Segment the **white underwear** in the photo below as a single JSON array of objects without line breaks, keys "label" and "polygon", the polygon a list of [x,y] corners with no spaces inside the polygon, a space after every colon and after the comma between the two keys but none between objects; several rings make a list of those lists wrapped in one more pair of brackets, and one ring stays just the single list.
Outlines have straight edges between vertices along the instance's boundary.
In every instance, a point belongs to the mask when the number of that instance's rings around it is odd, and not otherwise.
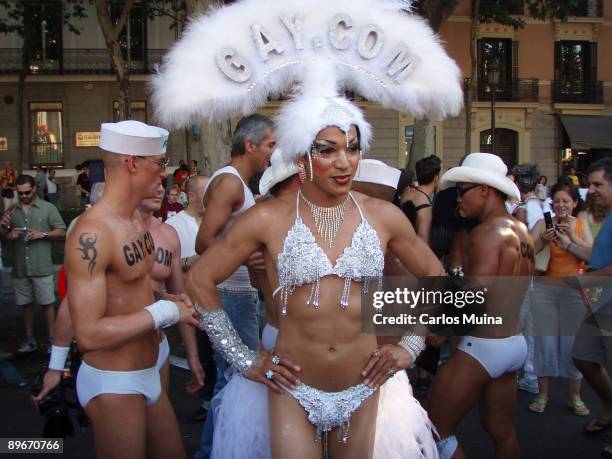
[{"label": "white underwear", "polygon": [[156,364],[156,368],[160,371],[163,366],[168,358],[170,353],[170,349],[167,337],[164,333],[163,338],[159,345],[158,358]]},{"label": "white underwear", "polygon": [[462,337],[457,348],[466,353],[478,361],[489,374],[493,378],[498,378],[505,373],[514,372],[522,368],[527,356],[527,346],[526,341],[523,335],[518,335],[506,338],[496,339],[481,338],[470,336],[466,336]]},{"label": "white underwear", "polygon": [[77,374],[77,394],[79,402],[83,408],[94,398],[102,394],[138,394],[144,396],[146,405],[153,405],[158,399],[161,393],[160,375],[157,366],[145,369],[132,371],[116,371],[100,370],[90,366],[83,360]]}]

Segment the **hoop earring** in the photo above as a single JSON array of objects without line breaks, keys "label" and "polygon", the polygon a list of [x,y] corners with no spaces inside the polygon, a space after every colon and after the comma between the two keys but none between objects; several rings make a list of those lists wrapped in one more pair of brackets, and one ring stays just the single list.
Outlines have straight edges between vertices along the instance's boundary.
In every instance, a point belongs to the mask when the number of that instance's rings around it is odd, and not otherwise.
[{"label": "hoop earring", "polygon": [[309,151],[308,155],[309,165],[309,178],[312,183],[313,180],[313,174],[312,157]]},{"label": "hoop earring", "polygon": [[304,183],[306,179],[305,167],[303,163],[299,163],[298,166],[299,169],[298,176],[300,183]]}]

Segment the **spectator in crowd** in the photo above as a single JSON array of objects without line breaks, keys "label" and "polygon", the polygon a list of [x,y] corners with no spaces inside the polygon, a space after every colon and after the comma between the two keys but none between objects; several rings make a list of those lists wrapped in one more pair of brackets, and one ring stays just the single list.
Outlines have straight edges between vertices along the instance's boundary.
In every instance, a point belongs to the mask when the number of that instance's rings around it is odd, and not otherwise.
[{"label": "spectator in crowd", "polygon": [[64,238],[66,227],[56,207],[50,203],[38,198],[34,178],[28,175],[20,175],[15,182],[19,200],[17,206],[6,211],[3,215],[0,230],[0,236],[13,244],[15,255],[13,261],[12,274],[16,305],[23,306],[25,330],[25,338],[17,350],[18,353],[24,354],[36,351],[38,347],[34,337],[33,323],[34,319],[34,302],[42,306],[46,317],[50,343],[52,343],[55,314],[53,304],[55,300],[51,253],[51,240]]},{"label": "spectator in crowd", "polygon": [[591,194],[588,194],[586,202],[586,209],[578,213],[578,218],[585,220],[591,231],[593,238],[596,238],[600,230],[602,224],[605,219],[608,212],[607,208],[596,203]]},{"label": "spectator in crowd", "polygon": [[548,194],[547,177],[543,175],[540,177],[536,186],[536,195],[540,201],[544,202],[548,198]]},{"label": "spectator in crowd", "polygon": [[[188,204],[184,211],[169,217],[166,223],[174,228],[178,235],[180,243],[180,255],[183,272],[187,272],[199,257],[195,250],[195,241],[204,211],[203,201],[204,191],[209,179],[205,176],[189,177],[184,183],[188,198]],[[198,346],[198,357],[201,365],[206,375],[204,386],[200,389],[199,393],[202,403],[195,413],[189,417],[189,421],[202,422],[206,415],[212,398],[216,375],[216,366],[211,345],[206,333],[196,329],[196,335]],[[188,355],[188,360],[195,357]],[[190,368],[194,365],[190,363]]]},{"label": "spectator in crowd", "polygon": [[0,187],[2,190],[2,194],[4,209],[7,210],[13,205],[17,202],[16,185],[16,173],[12,166],[12,164],[10,161],[6,161],[3,168],[0,172]]},{"label": "spectator in crowd", "polygon": [[[514,210],[514,214],[516,218],[525,224],[530,232],[534,229],[536,223],[544,218],[541,201],[537,198],[535,190],[540,176],[540,172],[535,164],[525,163],[513,168],[512,173],[515,182],[520,191],[521,201]],[[531,310],[533,303],[531,300],[532,289],[529,289],[521,306],[521,317],[523,324],[523,331],[526,339],[528,351],[527,358],[523,367],[523,376],[518,382],[518,388],[533,394],[538,394],[538,380],[534,370],[534,354],[533,317],[531,314]]]},{"label": "spectator in crowd", "polygon": [[82,165],[78,163],[75,167],[75,172],[71,178],[71,184],[74,189],[75,196],[79,198],[80,201],[80,197],[81,193],[77,185],[78,179],[78,178],[82,172]]},{"label": "spectator in crowd", "polygon": [[569,379],[570,398],[567,404],[577,416],[586,416],[590,413],[581,398],[580,391],[582,375],[573,364],[571,355],[577,330],[585,313],[585,305],[579,292],[569,287],[556,276],[574,276],[586,267],[584,262],[588,257],[574,251],[572,247],[583,247],[590,251],[593,241],[589,226],[582,220],[571,216],[580,199],[577,188],[568,180],[560,180],[551,190],[555,215],[552,228],[547,228],[544,219],[540,220],[532,231],[536,253],[547,245],[550,253],[548,267],[543,276],[537,277],[531,297],[531,312],[534,324],[534,361],[535,373],[538,377],[539,394],[529,406],[530,411],[540,413],[544,411],[549,400],[549,378],[561,378]]},{"label": "spectator in crowd", "polygon": [[199,175],[198,164],[199,163],[195,160],[190,160],[189,165],[189,177],[193,177]]},{"label": "spectator in crowd", "polygon": [[[612,370],[612,339],[606,330],[597,330],[594,334],[590,322],[594,322],[609,329],[612,299],[612,290],[608,284],[599,289],[599,298],[592,303],[593,316],[589,315],[582,325],[576,337],[573,353],[574,363],[581,372],[588,383],[595,391],[604,406],[604,412],[585,426],[584,433],[591,435],[598,435],[612,428],[612,382],[609,375]],[[573,285],[586,287],[602,284],[602,280],[609,280],[612,275],[612,209],[612,158],[606,158],[592,163],[588,170],[589,182],[589,193],[595,203],[607,209],[608,213],[594,242],[589,260],[591,270],[578,278],[574,277],[566,280]],[[604,457],[612,457],[612,447],[608,446],[601,452]]]},{"label": "spectator in crowd", "polygon": [[90,181],[89,172],[89,168],[87,163],[81,164],[82,170],[81,174],[77,177],[77,188],[80,193],[80,205],[83,209],[89,202],[89,197],[91,188]]},{"label": "spectator in crowd", "polygon": [[586,203],[587,199],[588,191],[589,186],[588,177],[586,174],[580,173],[578,176],[579,181],[579,185],[578,190],[582,203]]},{"label": "spectator in crowd", "polygon": [[182,186],[185,180],[189,175],[189,170],[187,166],[183,163],[174,171],[173,175],[174,181],[174,185],[181,186]]},{"label": "spectator in crowd", "polygon": [[574,186],[578,187],[580,186],[579,181],[576,170],[574,167],[571,167],[569,172],[568,176],[571,180],[574,185]]},{"label": "spectator in crowd", "polygon": [[411,222],[418,236],[422,238],[427,244],[431,246],[431,232],[432,210],[434,196],[437,190],[439,179],[439,175],[441,168],[441,160],[434,155],[418,160],[415,166],[418,186],[408,189],[404,193],[404,201],[401,206],[404,213]]},{"label": "spectator in crowd", "polygon": [[180,191],[180,189],[177,185],[173,185],[170,189],[167,195],[167,200],[164,200],[160,210],[155,212],[155,217],[160,218],[164,222],[169,218],[175,215],[180,212],[184,209],[182,205],[177,202]]},{"label": "spectator in crowd", "polygon": [[37,171],[34,179],[37,190],[37,196],[41,199],[45,199],[46,189],[46,169],[40,166],[36,166],[33,168]]},{"label": "spectator in crowd", "polygon": [[58,187],[55,181],[56,169],[49,169],[46,176],[47,200],[55,206],[58,207]]}]

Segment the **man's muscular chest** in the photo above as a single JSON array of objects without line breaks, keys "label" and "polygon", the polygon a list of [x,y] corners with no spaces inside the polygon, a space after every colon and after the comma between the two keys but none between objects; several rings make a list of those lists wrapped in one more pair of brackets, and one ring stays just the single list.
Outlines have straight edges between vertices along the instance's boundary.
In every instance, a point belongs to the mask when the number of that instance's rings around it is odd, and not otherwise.
[{"label": "man's muscular chest", "polygon": [[157,243],[155,249],[155,260],[151,272],[151,278],[156,281],[164,283],[170,276],[172,270],[173,254],[171,250],[166,247],[164,243]]},{"label": "man's muscular chest", "polygon": [[124,242],[117,245],[114,256],[114,267],[116,271],[120,273],[120,277],[127,282],[135,281],[149,274],[153,265],[155,258],[155,243],[149,231],[136,233],[131,237],[124,238]]}]

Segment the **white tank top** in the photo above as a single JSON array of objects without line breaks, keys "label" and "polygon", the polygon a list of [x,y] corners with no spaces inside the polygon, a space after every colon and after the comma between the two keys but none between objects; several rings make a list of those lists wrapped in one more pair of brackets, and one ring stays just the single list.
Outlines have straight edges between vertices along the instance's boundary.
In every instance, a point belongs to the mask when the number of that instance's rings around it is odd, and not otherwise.
[{"label": "white tank top", "polygon": [[[205,189],[205,194],[210,185],[217,176],[228,173],[237,176],[243,184],[243,193],[244,201],[241,208],[233,212],[218,237],[220,237],[227,233],[230,227],[239,216],[255,204],[255,200],[251,191],[244,182],[236,169],[232,166],[225,166],[214,173],[209,180]],[[247,266],[241,264],[233,274],[216,287],[232,290],[256,290],[251,286]]]}]

